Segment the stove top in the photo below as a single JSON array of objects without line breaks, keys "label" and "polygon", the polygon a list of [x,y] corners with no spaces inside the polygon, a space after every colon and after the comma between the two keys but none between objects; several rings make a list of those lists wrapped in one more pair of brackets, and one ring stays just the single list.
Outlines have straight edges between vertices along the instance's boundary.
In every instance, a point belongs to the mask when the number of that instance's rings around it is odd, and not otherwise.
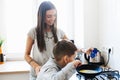
[{"label": "stove top", "polygon": [[113,70],[109,68],[105,69],[107,68],[104,68],[101,74],[98,75],[93,78],[87,78],[84,76],[76,72],[71,78],[70,80],[120,80],[120,76],[119,71],[115,70]]},{"label": "stove top", "polygon": [[87,78],[82,75],[78,74],[75,75],[80,79],[78,80],[120,80],[120,76],[118,71],[103,71],[102,73],[98,75],[93,78]]}]

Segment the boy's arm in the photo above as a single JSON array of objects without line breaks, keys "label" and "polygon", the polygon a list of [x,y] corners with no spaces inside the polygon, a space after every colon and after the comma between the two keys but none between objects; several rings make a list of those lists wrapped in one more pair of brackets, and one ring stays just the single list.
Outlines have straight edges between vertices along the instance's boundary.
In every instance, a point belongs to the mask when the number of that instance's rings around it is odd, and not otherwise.
[{"label": "boy's arm", "polygon": [[53,74],[52,73],[51,80],[66,80],[67,79],[68,80],[75,72],[75,67],[73,63],[68,63],[65,67],[60,70],[60,71]]},{"label": "boy's arm", "polygon": [[73,63],[68,63],[65,67],[60,70],[59,70],[55,67],[51,67],[50,69],[50,67],[46,69],[46,71],[42,73],[44,75],[39,75],[36,80],[66,80],[67,79],[68,80],[75,72],[75,67]]}]

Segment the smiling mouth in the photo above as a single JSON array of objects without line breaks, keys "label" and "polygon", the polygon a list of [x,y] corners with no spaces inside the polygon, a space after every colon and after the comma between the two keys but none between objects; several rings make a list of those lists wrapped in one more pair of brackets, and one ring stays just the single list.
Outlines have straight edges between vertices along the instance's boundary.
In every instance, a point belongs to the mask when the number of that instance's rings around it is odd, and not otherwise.
[{"label": "smiling mouth", "polygon": [[55,23],[53,22],[49,22],[49,25],[53,25]]}]

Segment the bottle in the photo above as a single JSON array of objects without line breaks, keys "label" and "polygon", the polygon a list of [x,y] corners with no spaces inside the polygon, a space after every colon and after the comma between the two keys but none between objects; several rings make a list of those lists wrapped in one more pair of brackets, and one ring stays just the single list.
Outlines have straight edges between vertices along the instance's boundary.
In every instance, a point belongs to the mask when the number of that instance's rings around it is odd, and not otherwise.
[{"label": "bottle", "polygon": [[0,47],[0,64],[3,64],[4,62],[4,56],[2,52],[2,47]]},{"label": "bottle", "polygon": [[6,56],[7,55],[3,54],[4,62],[5,64],[6,60]]}]

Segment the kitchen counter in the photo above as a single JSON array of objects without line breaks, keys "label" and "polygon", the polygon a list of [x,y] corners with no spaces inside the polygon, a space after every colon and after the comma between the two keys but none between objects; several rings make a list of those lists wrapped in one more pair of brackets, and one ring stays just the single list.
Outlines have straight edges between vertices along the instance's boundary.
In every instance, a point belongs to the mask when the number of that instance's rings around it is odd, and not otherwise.
[{"label": "kitchen counter", "polygon": [[76,76],[77,72],[76,73],[75,72],[69,80],[78,80],[80,79]]},{"label": "kitchen counter", "polygon": [[0,74],[11,73],[18,73],[25,72],[29,72],[30,68],[29,63],[28,65],[26,61],[8,61],[3,64],[0,64]]}]

